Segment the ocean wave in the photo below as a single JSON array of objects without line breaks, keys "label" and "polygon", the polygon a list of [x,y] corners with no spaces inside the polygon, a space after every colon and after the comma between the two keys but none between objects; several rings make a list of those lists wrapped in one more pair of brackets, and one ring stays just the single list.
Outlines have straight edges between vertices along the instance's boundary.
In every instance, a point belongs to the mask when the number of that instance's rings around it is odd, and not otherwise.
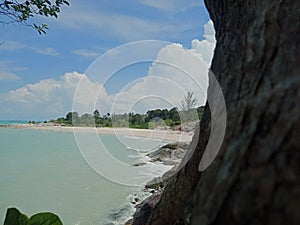
[{"label": "ocean wave", "polygon": [[[109,215],[109,218],[106,224],[123,225],[130,219],[131,219],[133,215],[136,210],[135,206],[141,203],[147,198],[152,195],[155,190],[145,188],[145,183],[138,187],[133,188],[132,192],[128,195],[126,199],[126,203],[125,203],[118,208],[117,209],[113,209]],[[172,166],[167,166],[160,162],[150,162],[150,158],[148,156],[141,154],[136,156],[138,160],[137,163],[145,163],[142,167],[140,176],[147,177],[147,180],[150,181],[156,177],[161,176],[172,168]]]}]

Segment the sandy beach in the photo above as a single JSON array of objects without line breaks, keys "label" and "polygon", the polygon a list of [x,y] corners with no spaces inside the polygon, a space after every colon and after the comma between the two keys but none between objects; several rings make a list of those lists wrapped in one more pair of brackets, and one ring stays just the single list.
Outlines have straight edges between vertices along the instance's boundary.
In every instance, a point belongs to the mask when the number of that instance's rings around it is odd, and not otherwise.
[{"label": "sandy beach", "polygon": [[86,133],[109,134],[134,137],[141,137],[145,138],[156,139],[167,140],[177,142],[188,142],[192,140],[193,134],[192,132],[187,132],[176,130],[146,129],[122,128],[115,128],[103,127],[99,128],[91,127],[70,127],[53,125],[45,124],[36,124],[32,125],[28,124],[19,124],[17,125],[9,125],[4,127],[9,128],[27,129],[40,130],[50,131],[63,132],[73,132]]}]

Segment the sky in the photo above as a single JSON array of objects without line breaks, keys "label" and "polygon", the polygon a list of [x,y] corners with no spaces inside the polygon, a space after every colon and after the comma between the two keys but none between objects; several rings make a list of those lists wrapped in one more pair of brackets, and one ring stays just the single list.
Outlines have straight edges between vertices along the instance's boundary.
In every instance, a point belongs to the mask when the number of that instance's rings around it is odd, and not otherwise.
[{"label": "sky", "polygon": [[[63,7],[58,19],[42,18],[35,18],[35,22],[46,23],[50,28],[46,35],[40,35],[34,30],[19,24],[7,25],[1,25],[0,44],[0,120],[16,119],[25,120],[46,120],[63,116],[74,109],[80,113],[91,112],[97,107],[102,114],[108,113],[119,113],[131,111],[144,113],[149,109],[179,107],[184,96],[187,91],[193,91],[198,100],[198,105],[203,105],[206,97],[205,92],[207,85],[207,70],[210,64],[215,44],[213,25],[201,0],[170,0],[166,1],[150,0],[107,1],[103,0],[70,0],[70,7]],[[114,67],[114,73],[108,74],[110,67]]]}]

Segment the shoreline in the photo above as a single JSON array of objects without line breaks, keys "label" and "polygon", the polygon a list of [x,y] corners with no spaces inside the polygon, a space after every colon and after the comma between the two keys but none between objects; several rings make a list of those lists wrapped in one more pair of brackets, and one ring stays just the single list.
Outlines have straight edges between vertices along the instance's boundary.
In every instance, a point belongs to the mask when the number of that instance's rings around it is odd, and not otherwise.
[{"label": "shoreline", "polygon": [[37,124],[33,125],[27,124],[14,124],[10,125],[6,125],[0,126],[0,128],[26,129],[46,131],[63,132],[69,132],[88,133],[107,134],[124,136],[133,137],[139,137],[153,139],[165,140],[177,142],[190,142],[193,136],[193,132],[187,132],[183,131],[166,129],[167,130],[157,129],[148,129],[126,128],[118,128],[102,127],[98,128],[94,127],[73,127],[61,126],[45,124]]},{"label": "shoreline", "polygon": [[187,150],[187,146],[183,147],[179,142],[185,142],[190,143],[194,133],[176,130],[162,130],[158,129],[154,130],[150,129],[120,128],[116,128],[104,127],[100,128],[92,127],[74,127],[60,126],[53,124],[13,124],[11,125],[2,125],[0,128],[7,129],[38,130],[37,131],[65,132],[69,133],[76,132],[87,134],[101,134],[120,135],[130,137],[139,137],[153,139],[166,140],[171,143],[162,146],[158,148],[150,154],[144,155],[145,159],[142,163],[133,164],[133,166],[144,166],[148,164],[163,164],[166,166],[171,167],[162,173],[153,177],[145,184],[140,184],[142,185],[127,196],[126,202],[119,207],[111,210],[111,212],[108,216],[107,224],[129,225],[133,218],[144,216],[141,214],[145,207],[151,206],[153,199],[160,195],[163,191],[163,187],[166,183],[162,180],[162,176],[172,173],[179,163],[178,159],[182,157],[180,151],[175,152],[178,148],[182,148],[184,152]]},{"label": "shoreline", "polygon": [[[158,148],[154,151],[147,154],[145,157],[147,160],[143,163],[133,165],[140,167],[146,166],[150,163],[156,165],[163,165],[169,167],[167,170],[149,179],[147,183],[141,185],[138,191],[133,191],[128,197],[126,203],[122,205],[118,208],[112,211],[110,215],[110,221],[106,224],[127,225],[132,225],[133,220],[142,221],[149,210],[152,210],[154,206],[160,198],[161,195],[170,178],[177,172],[182,160],[187,152],[191,142],[183,142],[179,143],[175,142],[164,145]],[[144,224],[143,222],[138,224]]]}]

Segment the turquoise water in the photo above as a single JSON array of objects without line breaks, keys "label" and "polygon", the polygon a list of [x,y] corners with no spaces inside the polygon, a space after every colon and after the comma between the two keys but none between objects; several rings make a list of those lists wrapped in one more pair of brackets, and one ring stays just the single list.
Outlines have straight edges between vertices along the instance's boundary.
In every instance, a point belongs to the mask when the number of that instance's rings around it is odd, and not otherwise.
[{"label": "turquoise water", "polygon": [[[17,207],[23,212],[29,215],[43,211],[50,211],[59,215],[65,225],[93,225],[110,223],[113,216],[115,222],[123,219],[118,217],[118,208],[131,213],[128,205],[130,194],[139,192],[141,188],[126,186],[114,183],[105,179],[93,171],[82,158],[75,141],[73,133],[56,132],[21,129],[10,129],[0,128],[0,223],[4,220],[5,212],[8,207]],[[134,163],[138,157],[138,151],[127,148],[117,141],[115,137],[110,135],[104,135],[100,137],[112,150],[114,154],[128,163]]]},{"label": "turquoise water", "polygon": [[28,124],[28,121],[22,120],[0,120],[0,125],[5,125],[20,124]]}]

